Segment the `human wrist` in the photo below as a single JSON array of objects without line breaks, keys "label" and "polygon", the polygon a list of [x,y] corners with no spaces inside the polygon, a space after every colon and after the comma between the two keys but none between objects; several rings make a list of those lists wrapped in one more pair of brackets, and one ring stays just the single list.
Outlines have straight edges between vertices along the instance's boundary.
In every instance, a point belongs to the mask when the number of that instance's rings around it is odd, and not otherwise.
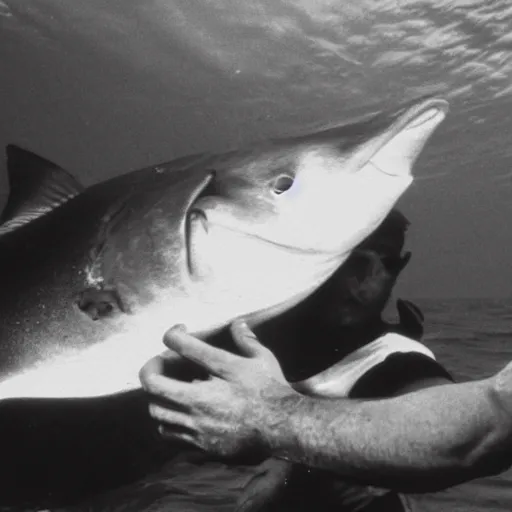
[{"label": "human wrist", "polygon": [[304,408],[304,402],[310,399],[302,395],[289,386],[284,386],[268,400],[267,409],[261,424],[262,444],[269,456],[276,457],[297,462],[300,458],[299,452],[301,452],[299,434],[297,427],[297,417],[304,416],[299,412]]}]

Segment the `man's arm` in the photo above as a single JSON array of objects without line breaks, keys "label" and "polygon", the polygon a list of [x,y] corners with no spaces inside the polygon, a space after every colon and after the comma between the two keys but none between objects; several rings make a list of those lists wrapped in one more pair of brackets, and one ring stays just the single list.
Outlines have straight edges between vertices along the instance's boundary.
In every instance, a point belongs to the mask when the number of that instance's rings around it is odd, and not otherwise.
[{"label": "man's arm", "polygon": [[334,471],[372,485],[388,487],[401,491],[422,492],[444,488],[475,478],[502,471],[512,463],[512,364],[495,377],[475,382],[439,385],[387,399],[375,400],[329,399],[308,397],[298,393],[287,383],[273,354],[261,344],[243,323],[234,323],[232,333],[243,356],[235,355],[208,345],[182,330],[172,329],[166,334],[165,343],[172,350],[208,371],[210,379],[190,383],[171,379],[163,375],[163,359],[152,359],[141,371],[141,382],[153,398],[150,408],[151,415],[162,424],[161,431],[170,438],[184,440],[217,455],[230,456],[255,448],[263,454]]},{"label": "man's arm", "polygon": [[[274,456],[316,467],[329,469],[372,485],[388,487],[405,492],[425,492],[442,489],[476,478],[503,471],[512,463],[511,441],[512,437],[512,415],[494,378],[476,382],[438,385],[389,399],[365,401],[344,399],[326,400],[305,397],[299,400],[283,399],[276,406],[274,423],[268,422],[264,436]],[[512,382],[508,382],[507,387],[512,391]]]}]

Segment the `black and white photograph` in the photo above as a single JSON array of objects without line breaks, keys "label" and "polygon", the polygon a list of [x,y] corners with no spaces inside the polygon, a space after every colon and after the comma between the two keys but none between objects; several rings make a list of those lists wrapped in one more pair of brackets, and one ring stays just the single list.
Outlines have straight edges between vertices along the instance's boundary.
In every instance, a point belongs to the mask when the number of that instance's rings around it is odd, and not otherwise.
[{"label": "black and white photograph", "polygon": [[512,1],[497,0],[0,0],[0,512],[512,512],[512,37]]}]

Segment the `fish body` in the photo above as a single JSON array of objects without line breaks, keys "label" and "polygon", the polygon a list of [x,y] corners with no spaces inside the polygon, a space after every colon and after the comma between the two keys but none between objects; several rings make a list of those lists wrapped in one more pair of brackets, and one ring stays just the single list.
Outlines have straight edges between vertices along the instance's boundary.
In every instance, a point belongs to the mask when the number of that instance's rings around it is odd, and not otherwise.
[{"label": "fish body", "polygon": [[412,181],[411,168],[428,138],[446,114],[446,101],[426,98],[391,114],[382,114],[355,124],[332,126],[312,134],[272,141],[251,148],[216,154],[193,155],[110,179],[85,189],[70,175],[55,164],[12,145],[7,150],[11,193],[0,225],[0,398],[40,397],[45,398],[104,396],[139,388],[138,371],[147,360],[162,351],[162,335],[169,326],[183,322],[190,332],[206,338],[242,315],[254,326],[296,305],[326,281],[359,243],[379,225]]}]

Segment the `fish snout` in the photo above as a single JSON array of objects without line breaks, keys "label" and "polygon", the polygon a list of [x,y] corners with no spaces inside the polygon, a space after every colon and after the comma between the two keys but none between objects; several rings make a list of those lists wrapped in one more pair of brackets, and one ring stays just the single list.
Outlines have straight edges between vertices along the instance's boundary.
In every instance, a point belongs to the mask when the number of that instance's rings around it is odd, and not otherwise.
[{"label": "fish snout", "polygon": [[437,99],[431,99],[423,102],[405,111],[377,141],[373,153],[367,162],[386,175],[398,177],[411,175],[412,168],[426,144],[436,129],[445,118],[448,110],[448,104],[445,100]]}]

